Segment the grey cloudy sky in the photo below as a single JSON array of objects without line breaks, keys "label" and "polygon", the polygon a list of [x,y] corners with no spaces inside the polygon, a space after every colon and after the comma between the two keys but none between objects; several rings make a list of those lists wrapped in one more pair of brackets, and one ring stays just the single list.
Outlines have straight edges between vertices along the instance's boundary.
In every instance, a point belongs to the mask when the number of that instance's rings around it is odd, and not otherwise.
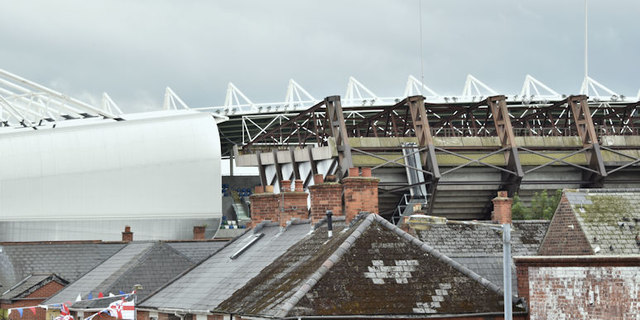
[{"label": "grey cloudy sky", "polygon": [[[112,1],[0,1],[0,68],[85,100],[100,96],[104,90],[127,112],[160,107],[165,86],[171,86],[192,108],[223,104],[227,82],[231,81],[255,102],[283,101],[288,80],[293,78],[317,98],[344,93],[348,77],[352,75],[380,96],[401,96],[408,74],[420,77],[418,0],[400,1],[245,1]],[[577,93],[583,76],[584,0],[492,1],[449,0],[445,1],[422,0],[425,84],[442,94],[460,94],[467,74],[472,74],[498,91],[508,94],[518,93],[526,74],[530,74],[561,93]],[[636,96],[640,87],[640,28],[637,24],[640,0],[591,1],[589,5],[589,72],[592,77],[621,94]]]}]

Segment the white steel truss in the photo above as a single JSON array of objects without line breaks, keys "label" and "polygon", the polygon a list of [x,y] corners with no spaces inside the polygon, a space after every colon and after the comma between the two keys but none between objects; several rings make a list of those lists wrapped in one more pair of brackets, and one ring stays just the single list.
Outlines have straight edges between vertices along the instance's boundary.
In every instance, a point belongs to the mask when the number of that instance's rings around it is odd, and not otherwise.
[{"label": "white steel truss", "polygon": [[524,84],[520,93],[519,97],[524,101],[554,100],[562,99],[562,95],[558,93],[554,90],[544,84],[530,75],[526,75]]},{"label": "white steel truss", "polygon": [[41,125],[45,122],[54,122],[62,120],[100,117],[110,119],[119,118],[120,110],[112,105],[107,106],[108,102],[101,107],[97,107],[63,94],[52,89],[21,77],[4,70],[0,69],[0,121],[2,126],[31,127]]},{"label": "white steel truss", "polygon": [[428,101],[433,100],[437,100],[441,96],[412,75],[409,75],[405,88],[403,96],[407,97],[417,95],[423,95]]},{"label": "white steel truss", "polygon": [[612,90],[590,77],[586,76],[583,81],[580,89],[580,93],[588,96],[599,101],[608,100],[614,101],[618,101],[622,97]]},{"label": "white steel truss", "polygon": [[471,98],[474,100],[477,98],[481,101],[483,97],[493,96],[494,95],[498,95],[498,93],[487,85],[473,76],[473,75],[469,74],[466,79],[465,84],[463,88],[462,97],[467,98]]}]

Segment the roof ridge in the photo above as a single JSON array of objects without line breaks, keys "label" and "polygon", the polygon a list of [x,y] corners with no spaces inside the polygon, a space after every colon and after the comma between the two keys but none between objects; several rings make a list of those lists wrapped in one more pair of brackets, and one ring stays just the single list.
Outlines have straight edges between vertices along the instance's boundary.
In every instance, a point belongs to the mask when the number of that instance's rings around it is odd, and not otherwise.
[{"label": "roof ridge", "polygon": [[175,282],[182,277],[210,259],[224,249],[232,244],[237,241],[245,235],[252,229],[246,229],[241,235],[237,236],[230,240],[224,245],[216,250],[205,258],[185,270],[169,281],[152,292],[150,292],[148,296],[138,302],[138,305],[143,305],[144,302],[152,298],[156,294]]},{"label": "roof ridge", "polygon": [[[131,265],[127,264],[122,265],[125,266],[130,265],[124,269],[124,271],[119,274],[119,276],[112,280],[110,284],[108,284],[105,291],[109,291],[109,290],[113,289],[114,284],[119,282],[123,278],[127,275],[127,272],[133,270],[139,266],[148,259],[150,255],[155,249],[159,247],[163,247],[162,241],[153,241],[151,246],[145,249],[143,253],[135,256],[134,261]],[[106,278],[99,286],[105,283],[110,278]],[[119,269],[119,271],[123,269]]]},{"label": "roof ridge", "polygon": [[356,239],[358,239],[365,229],[369,227],[373,221],[376,214],[370,214],[364,218],[364,220],[342,243],[322,264],[318,269],[314,272],[304,281],[303,285],[298,288],[295,293],[284,302],[280,311],[276,313],[275,317],[282,318],[286,316],[293,308],[317,283],[340,259],[353,245]]},{"label": "roof ridge", "polygon": [[417,238],[401,229],[378,215],[374,215],[375,220],[401,237],[419,247],[424,251],[430,254],[440,260],[448,264],[460,272],[478,282],[483,286],[500,294],[500,295],[504,295],[503,289],[468,268],[423,242]]}]

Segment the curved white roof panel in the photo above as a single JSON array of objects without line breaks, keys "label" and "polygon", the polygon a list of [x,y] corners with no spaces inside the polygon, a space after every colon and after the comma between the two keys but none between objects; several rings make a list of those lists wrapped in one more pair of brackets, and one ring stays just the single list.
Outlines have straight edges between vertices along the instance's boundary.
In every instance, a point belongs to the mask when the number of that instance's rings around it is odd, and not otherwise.
[{"label": "curved white roof panel", "polygon": [[126,121],[85,119],[61,121],[54,127],[34,129],[3,128],[0,133],[0,241],[58,240],[96,239],[119,240],[125,225],[131,225],[135,240],[150,239],[183,239],[192,237],[192,226],[198,224],[216,225],[221,216],[221,201],[220,148],[218,130],[214,118],[209,114],[192,111],[165,111],[121,117]]}]

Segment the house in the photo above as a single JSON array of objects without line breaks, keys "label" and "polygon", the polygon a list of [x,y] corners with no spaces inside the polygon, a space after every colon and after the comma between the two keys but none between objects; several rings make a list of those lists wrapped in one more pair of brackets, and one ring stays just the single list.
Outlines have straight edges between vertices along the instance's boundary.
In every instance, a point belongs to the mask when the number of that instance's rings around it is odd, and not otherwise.
[{"label": "house", "polygon": [[514,258],[517,267],[519,295],[525,298],[529,307],[531,319],[637,319],[640,309],[640,227],[640,189],[569,189],[565,190],[539,250],[539,256]]},{"label": "house", "polygon": [[[19,282],[0,294],[0,309],[24,308],[17,312],[12,318],[20,317],[23,320],[45,319],[45,310],[41,308],[28,308],[39,304],[66,286],[69,282],[54,274],[31,274]],[[20,316],[20,312],[24,313]]]},{"label": "house", "polygon": [[[350,170],[351,176],[341,183],[318,183],[311,188],[311,213],[301,208],[307,196],[296,183],[296,189],[290,191],[288,182],[284,183],[283,194],[274,194],[260,190],[252,196],[252,224],[256,227],[230,243],[212,256],[162,288],[139,304],[138,318],[164,320],[173,319],[282,318],[348,317],[353,318],[430,318],[499,319],[503,314],[503,292],[499,287],[375,214],[357,213],[377,205],[377,180],[367,175],[354,176]],[[524,319],[526,311],[523,305],[517,302],[512,306],[517,319]],[[329,207],[337,217],[320,219]],[[343,209],[335,200],[341,197],[343,192],[346,201]],[[301,218],[311,216],[311,221]]]},{"label": "house", "polygon": [[[223,246],[227,241],[182,241],[173,243],[161,241],[135,241],[129,243],[116,253],[56,294],[43,303],[48,304],[56,304],[68,302],[72,302],[70,309],[80,318],[104,309],[113,301],[121,297],[109,298],[109,294],[129,293],[135,290],[137,299],[143,299],[151,293]],[[106,297],[101,299],[94,299],[101,296]],[[76,301],[79,296],[81,301]]]},{"label": "house", "polygon": [[[99,241],[60,241],[56,242],[0,242],[0,310],[1,315],[11,308],[28,307],[40,304],[63,288],[69,283],[76,280],[126,245],[122,243],[107,243]],[[23,309],[22,319],[26,320],[45,319],[45,310],[40,308],[30,309]],[[10,315],[9,319],[21,319],[19,311]]]},{"label": "house", "polygon": [[[405,232],[376,214],[361,214],[352,221],[337,223],[332,236],[328,236],[328,225],[323,222],[310,234],[278,258],[244,286],[211,311],[216,314],[237,315],[243,318],[303,318],[330,317],[368,318],[376,317],[395,318],[419,318],[442,319],[461,316],[467,319],[484,319],[501,318],[503,314],[503,292],[499,287]],[[517,319],[525,317],[526,311],[522,305],[514,303],[513,309]]]},{"label": "house", "polygon": [[564,192],[539,251],[539,255],[640,255],[640,189],[568,189]]},{"label": "house", "polygon": [[[494,283],[503,289],[503,240],[501,232],[483,225],[451,224],[434,224],[427,230],[412,230],[421,241]],[[498,226],[502,223],[511,223],[511,256],[529,256],[536,255],[549,225],[549,221],[539,220],[511,221],[511,207],[512,199],[507,198],[505,193],[499,193],[498,197],[494,198],[494,207],[498,209],[500,214],[494,214],[492,221],[477,221],[486,224],[494,224]],[[515,265],[512,261],[512,294],[517,294],[516,270]]]}]

